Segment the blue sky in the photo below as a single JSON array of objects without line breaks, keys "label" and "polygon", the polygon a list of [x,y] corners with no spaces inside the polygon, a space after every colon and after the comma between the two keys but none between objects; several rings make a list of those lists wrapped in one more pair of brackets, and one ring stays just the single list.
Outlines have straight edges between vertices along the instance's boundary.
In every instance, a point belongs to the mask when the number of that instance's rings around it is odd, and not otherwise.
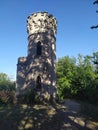
[{"label": "blue sky", "polygon": [[57,33],[56,49],[57,51],[57,58],[62,57],[68,55],[72,57],[76,57],[79,53],[83,55],[91,54],[96,51],[98,51],[98,29],[91,30],[89,26],[96,25],[98,22],[98,14],[96,14],[96,10],[98,9],[98,5],[93,5],[93,0],[8,0],[1,0],[0,3],[0,72],[4,72],[15,79],[16,76],[17,62],[18,57],[26,56],[27,54],[27,47],[28,43],[27,38],[28,37],[26,29],[26,21],[27,17],[33,13],[40,11],[44,11],[48,12],[56,17],[58,22]]}]

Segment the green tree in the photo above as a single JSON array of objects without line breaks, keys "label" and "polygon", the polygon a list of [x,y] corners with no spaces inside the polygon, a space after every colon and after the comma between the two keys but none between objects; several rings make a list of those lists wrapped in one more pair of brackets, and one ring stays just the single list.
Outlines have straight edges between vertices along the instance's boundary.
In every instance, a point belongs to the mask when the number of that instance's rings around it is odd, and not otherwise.
[{"label": "green tree", "polygon": [[15,90],[15,82],[10,80],[10,79],[8,75],[4,73],[0,73],[0,90]]},{"label": "green tree", "polygon": [[93,88],[93,87],[95,76],[93,69],[93,66],[91,60],[89,56],[86,56],[83,58],[82,65],[78,65],[77,68],[78,77],[78,81],[76,79],[77,84],[78,82],[77,86],[77,91],[78,97],[82,99],[86,99],[89,100],[88,97],[89,99],[89,95],[90,95]]},{"label": "green tree", "polygon": [[11,81],[8,75],[4,73],[0,73],[0,104],[14,103],[16,102],[15,91],[15,82]]},{"label": "green tree", "polygon": [[95,64],[97,71],[98,69],[98,52],[94,52],[92,57],[93,59],[93,63]]},{"label": "green tree", "polygon": [[69,56],[65,56],[65,57],[59,59],[57,63],[57,81],[58,91],[61,98],[73,97],[76,98],[83,100],[85,100],[94,103],[98,103],[98,70],[98,64],[96,64],[98,60],[98,52],[94,52],[91,56],[83,56],[79,54],[77,60],[74,58],[70,58]]},{"label": "green tree", "polygon": [[75,66],[76,61],[75,58],[71,58],[68,56],[66,56],[58,60],[57,65],[57,80],[58,90],[61,97],[64,98],[67,96],[67,97],[71,97],[71,84],[75,69],[76,69],[76,64]]}]

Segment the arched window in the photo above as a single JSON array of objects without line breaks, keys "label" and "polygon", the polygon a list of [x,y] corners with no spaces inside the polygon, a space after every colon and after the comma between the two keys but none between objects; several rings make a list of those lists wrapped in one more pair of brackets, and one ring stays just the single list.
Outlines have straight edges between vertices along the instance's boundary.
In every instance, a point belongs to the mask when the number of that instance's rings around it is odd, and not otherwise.
[{"label": "arched window", "polygon": [[41,79],[39,75],[36,80],[36,87],[39,91],[41,88]]},{"label": "arched window", "polygon": [[37,44],[37,55],[40,56],[42,52],[42,48],[40,40]]}]

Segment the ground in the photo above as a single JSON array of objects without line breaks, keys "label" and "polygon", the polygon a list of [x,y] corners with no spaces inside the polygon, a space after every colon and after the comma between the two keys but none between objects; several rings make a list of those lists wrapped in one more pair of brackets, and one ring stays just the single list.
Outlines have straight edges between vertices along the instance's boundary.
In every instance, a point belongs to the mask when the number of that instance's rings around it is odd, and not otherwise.
[{"label": "ground", "polygon": [[3,106],[0,106],[0,130],[98,130],[97,125],[93,124],[95,123],[89,120],[82,114],[81,115],[80,109],[81,105],[77,102],[72,100],[66,99],[62,104],[50,105],[49,104],[45,105],[26,105],[26,104],[10,106],[12,105]]}]

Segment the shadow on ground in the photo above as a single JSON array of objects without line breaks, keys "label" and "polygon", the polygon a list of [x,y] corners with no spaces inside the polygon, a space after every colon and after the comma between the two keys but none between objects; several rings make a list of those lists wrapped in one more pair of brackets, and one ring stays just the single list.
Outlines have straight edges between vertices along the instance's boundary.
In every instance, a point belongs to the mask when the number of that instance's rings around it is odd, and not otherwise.
[{"label": "shadow on ground", "polygon": [[29,106],[24,104],[25,105],[5,106],[1,106],[0,109],[0,130],[95,130],[91,128],[87,125],[87,120],[84,121],[84,118],[83,121],[82,121],[78,112],[74,110],[70,109],[70,104],[68,107],[68,104],[60,105],[54,105],[50,106],[40,105]]}]

